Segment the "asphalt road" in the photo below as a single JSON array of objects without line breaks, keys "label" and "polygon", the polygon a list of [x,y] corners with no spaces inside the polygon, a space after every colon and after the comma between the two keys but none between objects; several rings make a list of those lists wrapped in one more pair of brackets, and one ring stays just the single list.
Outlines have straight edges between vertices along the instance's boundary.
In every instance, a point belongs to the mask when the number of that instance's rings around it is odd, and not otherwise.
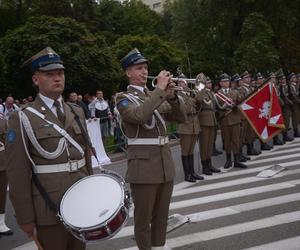
[{"label": "asphalt road", "polygon": [[[172,151],[177,173],[172,200],[170,207],[170,214],[179,214],[190,217],[191,222],[168,234],[167,241],[169,246],[175,249],[218,250],[257,249],[276,249],[293,250],[300,249],[300,158],[300,140],[296,139],[292,142],[283,146],[278,146],[270,151],[265,151],[260,155],[251,159],[248,163],[249,167],[245,170],[232,169],[228,172],[216,174],[194,184],[183,182],[183,173],[181,163],[179,146],[172,147]],[[136,249],[134,240],[132,239],[133,221],[131,216],[126,227],[112,239],[100,242],[94,245],[88,245],[87,250],[103,249],[107,250],[120,249]],[[0,238],[0,250],[13,249],[35,249],[30,241],[18,228],[15,221],[10,203],[8,201],[7,216],[7,223],[15,232],[14,236]],[[274,177],[266,179],[255,177],[260,171],[277,163],[288,168]],[[126,161],[122,160],[104,167],[120,173],[123,177],[126,170]],[[221,167],[225,161],[224,154],[213,159],[213,164],[217,167]],[[199,158],[195,157],[196,167],[202,169],[198,163]],[[217,146],[220,148],[219,136]]]}]

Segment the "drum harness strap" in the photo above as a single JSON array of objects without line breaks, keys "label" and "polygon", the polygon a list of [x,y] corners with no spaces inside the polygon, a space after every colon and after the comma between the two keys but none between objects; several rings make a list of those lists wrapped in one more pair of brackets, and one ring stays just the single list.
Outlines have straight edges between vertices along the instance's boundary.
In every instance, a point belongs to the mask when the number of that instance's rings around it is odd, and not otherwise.
[{"label": "drum harness strap", "polygon": [[[128,145],[163,145],[168,142],[168,138],[165,138],[165,136],[160,136],[157,138],[138,138],[139,130],[139,124],[135,137],[131,138],[127,137],[122,128],[122,120],[121,115],[119,119],[121,125],[120,127],[123,134],[126,138],[127,139]],[[148,130],[149,130],[153,129],[156,124],[156,116],[162,124],[164,128],[165,132],[166,130],[166,125],[164,120],[158,111],[159,110],[154,109],[154,115],[152,115],[151,125],[145,124],[143,124],[143,127]],[[129,101],[138,106],[140,106],[140,104],[144,102],[141,98],[130,93],[126,94],[123,94]]]},{"label": "drum harness strap", "polygon": [[[49,121],[44,118],[44,115],[39,112],[31,107],[28,107],[25,109],[35,114],[50,124],[64,137],[60,139],[57,149],[53,152],[49,152],[43,149],[37,141],[32,129],[29,119],[23,111],[19,111],[18,113],[20,120],[20,127],[22,139],[26,155],[32,164],[32,180],[36,187],[39,191],[49,209],[54,213],[61,219],[58,206],[52,201],[45,189],[39,180],[34,170],[35,164],[28,151],[27,146],[25,141],[23,125],[28,137],[33,145],[40,154],[47,159],[54,159],[61,155],[65,149],[69,155],[66,145],[66,140],[68,140],[72,145],[78,149],[84,157],[84,153],[81,147],[65,130],[61,128],[56,124]],[[68,104],[83,135],[85,139],[87,145],[91,150],[98,163],[99,163],[95,150],[91,143],[91,142],[87,133],[84,129],[80,121],[79,116],[75,112],[71,105]],[[100,163],[99,165],[101,170]]]}]

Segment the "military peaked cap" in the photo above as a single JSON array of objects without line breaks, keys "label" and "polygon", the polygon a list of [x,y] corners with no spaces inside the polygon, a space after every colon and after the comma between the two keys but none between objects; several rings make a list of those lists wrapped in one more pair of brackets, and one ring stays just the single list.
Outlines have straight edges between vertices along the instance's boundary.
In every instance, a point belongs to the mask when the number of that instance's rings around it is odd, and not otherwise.
[{"label": "military peaked cap", "polygon": [[256,80],[261,79],[263,79],[263,76],[259,71],[256,75]]},{"label": "military peaked cap", "polygon": [[288,80],[291,80],[292,77],[297,75],[293,72],[291,72],[288,76]]},{"label": "military peaked cap", "polygon": [[29,65],[31,69],[33,72],[38,71],[49,71],[57,69],[63,69],[65,68],[63,64],[63,62],[60,57],[52,48],[48,47],[45,48],[24,62],[23,65]]},{"label": "military peaked cap", "polygon": [[147,63],[148,61],[140,52],[136,47],[135,49],[131,50],[126,56],[121,59],[121,63],[123,70],[126,70],[129,66],[134,65],[135,65],[143,63]]},{"label": "military peaked cap", "polygon": [[236,82],[242,79],[239,74],[236,73],[236,74],[232,76],[231,81]]},{"label": "military peaked cap", "polygon": [[249,76],[251,76],[249,72],[248,71],[244,71],[240,76],[242,78],[246,77],[247,76],[251,77]]},{"label": "military peaked cap", "polygon": [[230,76],[226,73],[224,73],[219,76],[219,81],[230,81]]}]

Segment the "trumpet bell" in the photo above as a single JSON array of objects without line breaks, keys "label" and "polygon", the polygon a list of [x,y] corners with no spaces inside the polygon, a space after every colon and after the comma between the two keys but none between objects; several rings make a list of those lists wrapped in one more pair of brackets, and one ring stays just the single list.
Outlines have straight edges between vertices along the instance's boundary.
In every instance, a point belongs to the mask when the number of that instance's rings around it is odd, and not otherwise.
[{"label": "trumpet bell", "polygon": [[203,90],[205,88],[205,84],[204,84],[201,82],[200,82],[195,85],[195,89],[197,89],[199,91]]}]

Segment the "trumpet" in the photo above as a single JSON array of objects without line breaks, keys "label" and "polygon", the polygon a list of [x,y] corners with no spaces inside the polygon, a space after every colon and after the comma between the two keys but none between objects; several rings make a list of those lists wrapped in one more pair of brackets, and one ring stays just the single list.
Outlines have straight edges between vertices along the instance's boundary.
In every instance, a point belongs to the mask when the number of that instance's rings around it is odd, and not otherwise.
[{"label": "trumpet", "polygon": [[[197,79],[185,78],[181,78],[177,77],[175,78],[170,78],[170,80],[176,83],[178,83],[180,81],[185,81],[186,83],[195,85],[195,89],[199,90],[199,91],[205,88],[205,85]],[[155,88],[157,79],[157,77],[153,76],[148,76],[147,78],[150,80],[152,80],[151,84],[153,85],[151,86]],[[183,89],[179,86],[175,86],[175,87],[171,89],[173,89],[178,91],[182,91]]]}]

